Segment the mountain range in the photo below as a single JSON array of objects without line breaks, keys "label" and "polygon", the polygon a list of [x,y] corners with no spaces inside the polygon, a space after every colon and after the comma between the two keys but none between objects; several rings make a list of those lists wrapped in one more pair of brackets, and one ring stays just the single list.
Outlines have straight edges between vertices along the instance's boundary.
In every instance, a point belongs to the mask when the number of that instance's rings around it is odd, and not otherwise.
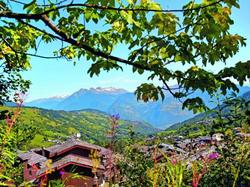
[{"label": "mountain range", "polygon": [[[108,114],[114,114],[119,113],[122,119],[135,121],[139,121],[148,123],[157,128],[163,129],[168,127],[173,124],[186,120],[194,116],[192,112],[186,110],[182,110],[182,103],[172,97],[170,94],[166,93],[164,101],[149,102],[145,103],[137,100],[134,94],[123,89],[111,88],[99,88],[81,89],[68,96],[64,97],[56,97],[46,98],[40,99],[25,103],[25,106],[36,107],[47,109],[57,110],[72,111],[86,109],[90,109],[99,110],[104,112]],[[209,107],[214,107],[215,103],[210,102],[212,98],[208,94],[197,91],[191,96],[196,97],[198,96],[202,98]],[[250,90],[250,87],[240,87],[240,95]]]}]

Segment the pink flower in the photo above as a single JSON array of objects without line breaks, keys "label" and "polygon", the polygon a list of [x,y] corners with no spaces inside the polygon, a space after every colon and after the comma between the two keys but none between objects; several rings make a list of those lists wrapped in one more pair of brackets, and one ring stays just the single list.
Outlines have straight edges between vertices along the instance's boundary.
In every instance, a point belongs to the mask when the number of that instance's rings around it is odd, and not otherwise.
[{"label": "pink flower", "polygon": [[9,125],[13,123],[13,120],[11,118],[7,117],[6,119],[6,123]]},{"label": "pink flower", "polygon": [[209,160],[214,160],[218,158],[219,157],[219,153],[215,152],[213,153],[211,153],[208,157]]},{"label": "pink flower", "polygon": [[65,171],[61,170],[59,173],[60,175],[64,175],[65,173]]},{"label": "pink flower", "polygon": [[177,159],[173,158],[171,161],[172,164],[175,165],[177,164]]}]

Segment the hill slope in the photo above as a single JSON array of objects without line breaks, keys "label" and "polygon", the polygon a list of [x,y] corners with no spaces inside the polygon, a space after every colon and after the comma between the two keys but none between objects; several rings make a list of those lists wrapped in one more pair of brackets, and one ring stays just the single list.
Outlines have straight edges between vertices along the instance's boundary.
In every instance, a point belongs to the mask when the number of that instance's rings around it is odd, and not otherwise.
[{"label": "hill slope", "polygon": [[[110,124],[110,120],[109,116],[102,112],[98,111],[91,110],[81,111],[75,111],[71,112],[61,111],[47,110],[35,108],[22,108],[21,114],[18,118],[18,125],[27,125],[35,126],[37,130],[34,140],[31,143],[30,147],[35,147],[43,145],[46,146],[51,145],[51,140],[59,140],[80,132],[82,139],[95,142],[99,144],[104,144],[107,139],[107,134],[111,127]],[[148,124],[139,122],[128,121],[124,120],[119,120],[119,126],[117,132],[118,136],[128,136],[128,129],[131,125],[135,132],[146,135],[158,132],[159,130],[154,128]],[[0,107],[0,110],[13,110],[16,108],[6,107]],[[4,124],[4,121],[0,122]]]}]

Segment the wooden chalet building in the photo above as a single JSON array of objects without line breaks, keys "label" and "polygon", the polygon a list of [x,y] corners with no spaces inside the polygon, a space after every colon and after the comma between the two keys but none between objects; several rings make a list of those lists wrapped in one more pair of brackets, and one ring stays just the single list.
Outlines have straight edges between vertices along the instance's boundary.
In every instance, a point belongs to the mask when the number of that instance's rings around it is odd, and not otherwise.
[{"label": "wooden chalet building", "polygon": [[[84,142],[77,139],[70,139],[65,142],[51,147],[31,150],[29,152],[21,154],[20,153],[18,157],[24,165],[23,176],[25,181],[29,181],[39,186],[40,182],[46,183],[50,180],[62,179],[66,186],[85,187],[99,186],[104,183],[105,173],[107,173],[107,169],[105,165],[107,162],[109,151],[102,147]],[[93,158],[93,154],[94,151],[99,154],[98,159]],[[77,177],[74,177],[77,172]]]}]

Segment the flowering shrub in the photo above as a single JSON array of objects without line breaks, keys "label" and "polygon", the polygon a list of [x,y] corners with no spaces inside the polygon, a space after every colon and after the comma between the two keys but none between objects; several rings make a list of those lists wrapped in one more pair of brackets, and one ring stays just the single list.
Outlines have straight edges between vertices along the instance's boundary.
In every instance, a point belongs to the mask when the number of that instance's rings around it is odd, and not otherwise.
[{"label": "flowering shrub", "polygon": [[120,116],[119,114],[114,114],[113,116],[112,114],[110,118],[111,122],[111,128],[109,132],[108,130],[108,138],[110,138],[110,142],[108,148],[109,150],[107,154],[108,156],[106,165],[108,176],[109,185],[113,185],[111,184],[115,183],[114,178],[117,172],[116,167],[114,162],[114,158],[113,153],[116,139],[116,135],[119,122]]},{"label": "flowering shrub", "polygon": [[16,124],[17,118],[20,115],[21,111],[21,107],[23,103],[23,100],[19,94],[14,95],[19,97],[16,100],[17,104],[17,108],[15,109],[13,113],[11,113],[8,111],[6,111],[5,122],[5,123],[1,125],[0,132],[0,185],[5,186],[7,186],[13,183],[13,178],[12,180],[13,174],[17,172],[16,171],[12,169],[13,165],[15,162],[16,153],[15,146],[11,144],[15,142],[15,138],[12,132],[13,129],[15,124]]},{"label": "flowering shrub", "polygon": [[123,177],[122,186],[130,187],[133,186],[137,186],[152,187],[152,178],[148,175],[148,171],[152,168],[153,168],[154,162],[149,155],[146,155],[139,150],[138,148],[134,147],[127,146],[124,150],[124,154],[123,152],[124,157],[123,161],[120,162],[119,165],[120,170]]},{"label": "flowering shrub", "polygon": [[185,185],[184,182],[184,172],[185,172],[187,168],[187,164],[184,161],[177,159],[175,155],[174,155],[171,157],[169,157],[163,152],[159,149],[160,154],[162,154],[164,158],[164,160],[160,161],[162,162],[157,164],[157,184],[155,184],[155,186],[164,187],[164,186],[175,187],[181,187]]},{"label": "flowering shrub", "polygon": [[19,121],[19,117],[23,111],[21,110],[25,95],[23,94],[15,94],[14,99],[15,97],[16,107],[12,109],[4,107],[2,107],[0,123],[0,186],[8,186],[12,185],[23,186],[28,186],[28,183],[24,182],[23,181],[22,171],[23,167],[21,164],[18,164],[17,155],[17,151],[25,147],[31,140],[35,135],[35,128],[28,124],[21,124]]},{"label": "flowering shrub", "polygon": [[222,148],[218,149],[220,156],[214,155],[212,156],[213,158],[216,156],[216,159],[209,166],[206,173],[200,182],[202,187],[203,186],[215,187],[220,186],[247,187],[250,182],[250,157],[249,159],[250,151],[250,147],[249,142],[245,142],[244,140],[238,140],[235,139],[231,140],[227,140],[226,146]]},{"label": "flowering shrub", "polygon": [[[215,160],[215,159],[219,158],[219,154],[216,152],[210,154],[206,157],[202,157],[202,161],[201,162],[197,161],[193,162],[192,165],[192,174],[193,172],[192,180],[192,187],[198,187],[200,181],[205,174],[208,170],[208,164],[212,162],[211,161]],[[198,165],[200,165],[201,169],[200,170]]]}]

